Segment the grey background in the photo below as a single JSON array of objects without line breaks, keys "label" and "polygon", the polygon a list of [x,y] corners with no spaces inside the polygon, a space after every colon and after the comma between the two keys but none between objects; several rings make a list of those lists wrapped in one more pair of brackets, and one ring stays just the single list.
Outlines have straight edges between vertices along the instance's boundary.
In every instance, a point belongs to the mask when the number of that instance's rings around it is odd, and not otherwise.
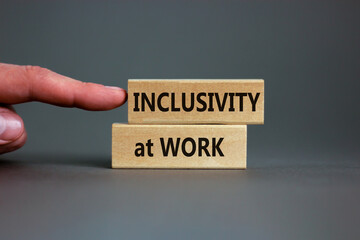
[{"label": "grey background", "polygon": [[126,88],[128,78],[265,78],[265,125],[248,127],[248,171],[164,170],[109,170],[111,158],[111,123],[127,121],[127,105],[108,112],[91,112],[75,109],[64,109],[39,103],[27,103],[15,107],[24,120],[29,135],[27,144],[20,151],[0,156],[0,239],[116,239],[123,238],[170,239],[198,238],[297,239],[359,239],[360,205],[359,103],[360,75],[360,4],[355,1],[50,1],[0,1],[0,62],[39,65],[80,80],[120,86]]}]

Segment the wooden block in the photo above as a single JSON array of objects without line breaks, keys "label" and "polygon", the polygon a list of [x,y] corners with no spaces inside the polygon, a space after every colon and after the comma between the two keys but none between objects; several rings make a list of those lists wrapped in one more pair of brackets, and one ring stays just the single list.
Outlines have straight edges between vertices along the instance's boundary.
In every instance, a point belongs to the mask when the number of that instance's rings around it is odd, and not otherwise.
[{"label": "wooden block", "polygon": [[140,125],[118,124],[114,123],[112,129],[112,168],[178,168],[217,169],[246,169],[246,157],[247,129],[247,125]]},{"label": "wooden block", "polygon": [[219,80],[128,80],[128,122],[131,124],[231,124],[264,124],[264,80]]}]

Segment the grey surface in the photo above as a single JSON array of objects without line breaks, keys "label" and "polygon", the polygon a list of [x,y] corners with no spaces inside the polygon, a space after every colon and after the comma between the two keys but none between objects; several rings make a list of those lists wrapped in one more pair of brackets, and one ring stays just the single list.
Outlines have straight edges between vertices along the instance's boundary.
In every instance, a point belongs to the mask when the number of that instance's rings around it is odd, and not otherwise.
[{"label": "grey surface", "polygon": [[325,156],[311,159],[302,157],[298,159],[249,158],[250,167],[247,171],[225,170],[111,170],[109,159],[100,156],[87,156],[59,155],[26,155],[23,159],[11,158],[1,163],[0,167],[1,215],[0,219],[1,239],[176,239],[228,239],[358,239],[360,232],[358,225],[360,218],[359,202],[360,198],[360,162],[342,157],[341,162]]},{"label": "grey surface", "polygon": [[27,103],[15,107],[24,120],[29,136],[27,145],[18,152],[0,156],[0,239],[107,239],[130,238],[177,239],[192,238],[307,239],[359,239],[360,163],[359,137],[360,69],[360,4],[355,1],[304,1],[298,2],[276,1],[91,1],[52,1],[0,1],[0,62],[39,65],[81,80],[126,87],[127,78],[265,78],[265,126],[249,126],[248,137],[248,171],[110,170],[111,122],[127,122],[127,106],[108,112],[90,112],[74,109],[63,109],[38,103]]}]

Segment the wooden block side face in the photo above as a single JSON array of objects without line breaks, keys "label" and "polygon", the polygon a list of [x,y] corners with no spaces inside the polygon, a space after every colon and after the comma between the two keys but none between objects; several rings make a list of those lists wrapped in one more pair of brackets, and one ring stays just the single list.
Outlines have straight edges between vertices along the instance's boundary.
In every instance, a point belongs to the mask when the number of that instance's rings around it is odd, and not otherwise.
[{"label": "wooden block side face", "polygon": [[204,124],[220,123],[225,124],[264,124],[264,80],[128,80],[128,119],[129,123],[140,124],[195,124],[199,123]]},{"label": "wooden block side face", "polygon": [[145,125],[113,124],[112,135],[112,168],[183,168],[212,169],[246,169],[246,157],[247,129],[245,125]]}]

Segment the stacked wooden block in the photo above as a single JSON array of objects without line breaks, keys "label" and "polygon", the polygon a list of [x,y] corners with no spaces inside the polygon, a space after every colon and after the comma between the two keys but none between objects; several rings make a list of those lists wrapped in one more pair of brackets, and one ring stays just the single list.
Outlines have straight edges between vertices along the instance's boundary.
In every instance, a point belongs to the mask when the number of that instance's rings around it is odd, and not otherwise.
[{"label": "stacked wooden block", "polygon": [[112,168],[188,168],[211,169],[246,169],[247,124],[264,124],[264,80],[212,80],[128,80],[128,124],[122,124],[114,123],[112,130]]}]

